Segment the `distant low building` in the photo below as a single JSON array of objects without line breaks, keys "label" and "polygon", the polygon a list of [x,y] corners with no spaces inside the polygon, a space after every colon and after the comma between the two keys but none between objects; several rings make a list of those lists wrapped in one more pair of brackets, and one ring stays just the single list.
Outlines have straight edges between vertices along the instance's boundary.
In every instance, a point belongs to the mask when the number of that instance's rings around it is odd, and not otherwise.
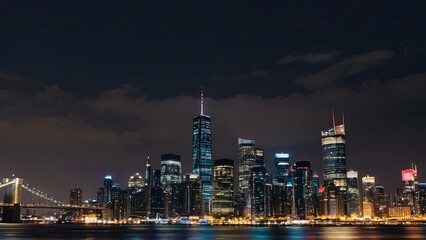
[{"label": "distant low building", "polygon": [[389,208],[389,217],[394,218],[410,218],[411,216],[411,207],[409,206],[396,206]]},{"label": "distant low building", "polygon": [[70,195],[70,204],[73,205],[82,205],[82,189],[77,186],[76,188],[72,189],[71,188]]}]

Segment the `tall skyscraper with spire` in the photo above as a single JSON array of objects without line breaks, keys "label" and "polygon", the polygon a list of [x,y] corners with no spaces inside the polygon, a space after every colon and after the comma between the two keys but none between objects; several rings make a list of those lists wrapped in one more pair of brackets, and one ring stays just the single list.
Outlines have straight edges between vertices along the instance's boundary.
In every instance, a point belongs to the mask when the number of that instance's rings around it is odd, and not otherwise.
[{"label": "tall skyscraper with spire", "polygon": [[211,120],[210,116],[204,115],[204,100],[203,91],[201,91],[201,96],[200,101],[201,105],[200,110],[200,115],[193,118],[193,168],[192,172],[199,175],[202,180],[203,197],[204,207],[204,211],[207,215],[211,212],[212,184],[212,141]]},{"label": "tall skyscraper with spire", "polygon": [[333,127],[325,131],[321,131],[322,143],[323,163],[324,177],[324,181],[325,185],[332,183],[338,187],[346,187],[347,185],[346,177],[347,177],[346,161],[345,138],[345,127],[344,122],[340,125],[336,126],[335,122],[334,111],[332,112],[333,120]]},{"label": "tall skyscraper with spire", "polygon": [[334,217],[343,216],[347,214],[347,178],[345,132],[344,116],[342,112],[342,124],[336,126],[334,112],[332,110],[333,127],[327,130],[321,132],[322,153],[323,159],[324,184],[331,196],[328,208],[330,211],[327,215]]}]

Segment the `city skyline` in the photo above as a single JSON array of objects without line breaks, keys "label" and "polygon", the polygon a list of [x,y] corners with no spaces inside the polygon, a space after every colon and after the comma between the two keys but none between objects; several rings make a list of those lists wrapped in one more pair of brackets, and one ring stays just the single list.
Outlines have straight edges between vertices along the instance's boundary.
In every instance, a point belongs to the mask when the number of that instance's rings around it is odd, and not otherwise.
[{"label": "city skyline", "polygon": [[393,2],[364,4],[360,3],[315,3],[308,9],[302,4],[276,3],[216,4],[160,3],[116,4],[106,1],[104,7],[76,3],[1,3],[0,26],[3,32],[0,44],[5,47],[0,56],[0,176],[7,177],[13,173],[61,200],[67,200],[70,189],[80,185],[85,199],[95,197],[104,175],[111,174],[123,187],[134,172],[143,173],[148,155],[153,169],[160,169],[161,154],[174,153],[181,156],[183,174],[192,172],[192,118],[199,114],[199,89],[204,86],[206,111],[212,120],[212,160],[227,158],[238,161],[237,138],[254,139],[257,147],[264,149],[264,160],[269,173],[273,173],[274,154],[278,151],[290,154],[292,164],[300,160],[310,161],[312,169],[322,178],[321,131],[332,125],[331,109],[345,113],[347,170],[356,169],[359,179],[370,174],[389,194],[401,186],[401,170],[417,163],[420,183],[425,181],[426,167],[423,163],[426,154],[422,137],[426,132],[426,116],[424,90],[426,86],[424,64],[426,57],[425,15],[416,4],[402,6]]}]

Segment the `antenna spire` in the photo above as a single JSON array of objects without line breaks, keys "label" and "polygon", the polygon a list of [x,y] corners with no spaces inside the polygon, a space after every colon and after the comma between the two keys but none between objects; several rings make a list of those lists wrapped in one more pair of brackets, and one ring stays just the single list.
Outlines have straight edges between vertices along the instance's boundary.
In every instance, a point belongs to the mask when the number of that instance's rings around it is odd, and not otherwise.
[{"label": "antenna spire", "polygon": [[201,96],[200,100],[201,104],[200,107],[201,105],[200,113],[201,111],[201,115],[205,115],[203,114],[204,112],[204,98],[203,91],[203,87],[201,87]]},{"label": "antenna spire", "polygon": [[333,127],[334,131],[336,127],[335,121],[335,117],[334,110],[332,107],[332,115]]}]

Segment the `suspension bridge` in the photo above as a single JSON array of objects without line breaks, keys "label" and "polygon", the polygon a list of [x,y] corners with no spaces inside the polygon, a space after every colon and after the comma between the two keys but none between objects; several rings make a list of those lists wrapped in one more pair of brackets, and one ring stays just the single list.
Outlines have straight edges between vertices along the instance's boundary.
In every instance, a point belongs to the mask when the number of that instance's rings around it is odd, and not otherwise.
[{"label": "suspension bridge", "polygon": [[[0,205],[2,209],[2,222],[7,223],[16,223],[21,222],[21,208],[34,209],[56,209],[66,211],[91,210],[92,211],[104,211],[102,207],[79,205],[71,205],[60,201],[42,191],[30,186],[29,184],[24,184],[24,180],[21,178],[3,178],[0,184],[0,189],[4,190],[4,201]],[[23,201],[24,195],[28,195],[26,201]]]}]

